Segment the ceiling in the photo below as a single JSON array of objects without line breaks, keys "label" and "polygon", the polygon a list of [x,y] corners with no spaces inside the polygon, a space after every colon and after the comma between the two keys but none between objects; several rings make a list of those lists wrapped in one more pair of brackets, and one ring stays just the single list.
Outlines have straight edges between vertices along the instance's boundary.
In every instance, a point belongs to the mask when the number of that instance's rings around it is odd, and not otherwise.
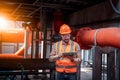
[{"label": "ceiling", "polygon": [[48,14],[54,14],[52,13],[56,10],[60,10],[63,12],[61,13],[68,14],[74,12],[79,11],[86,8],[100,3],[105,1],[107,0],[0,0],[0,12],[1,14],[5,14],[9,16],[12,20],[21,21],[19,20],[26,21],[31,20],[31,18],[40,18],[40,15],[43,11],[47,13]]}]

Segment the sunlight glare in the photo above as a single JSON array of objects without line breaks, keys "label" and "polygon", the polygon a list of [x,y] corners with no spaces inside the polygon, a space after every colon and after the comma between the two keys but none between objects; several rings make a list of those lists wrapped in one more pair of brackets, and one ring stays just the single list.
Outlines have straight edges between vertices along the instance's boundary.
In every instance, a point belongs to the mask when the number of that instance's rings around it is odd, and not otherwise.
[{"label": "sunlight glare", "polygon": [[0,16],[0,28],[8,27],[7,26],[7,21],[8,23],[7,18]]}]

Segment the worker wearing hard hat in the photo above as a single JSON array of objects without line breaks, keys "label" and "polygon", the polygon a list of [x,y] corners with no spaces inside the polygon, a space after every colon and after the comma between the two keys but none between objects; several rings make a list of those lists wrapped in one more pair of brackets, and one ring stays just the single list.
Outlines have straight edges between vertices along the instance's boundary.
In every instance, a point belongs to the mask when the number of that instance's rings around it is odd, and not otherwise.
[{"label": "worker wearing hard hat", "polygon": [[56,73],[57,71],[56,76],[56,80],[77,80],[77,74],[76,76],[77,68],[77,64],[80,64],[81,63],[81,59],[80,48],[78,44],[78,43],[75,42],[70,39],[71,28],[68,26],[70,25],[64,24],[60,27],[60,31],[59,32],[62,38],[62,40],[57,42],[53,45],[49,60],[51,61],[55,61],[56,63]]}]

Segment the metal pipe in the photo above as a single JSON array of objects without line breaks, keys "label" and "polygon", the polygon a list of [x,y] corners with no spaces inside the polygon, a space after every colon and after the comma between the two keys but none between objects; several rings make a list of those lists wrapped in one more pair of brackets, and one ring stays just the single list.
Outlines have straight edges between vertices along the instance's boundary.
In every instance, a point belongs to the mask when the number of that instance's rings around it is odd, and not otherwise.
[{"label": "metal pipe", "polygon": [[24,54],[24,58],[27,58],[28,50],[28,45],[27,47],[28,43],[28,28],[27,26],[25,30],[24,41],[24,49],[25,47]]},{"label": "metal pipe", "polygon": [[[97,45],[102,46],[110,46],[118,48],[120,48],[120,28],[114,27],[110,27],[108,28],[103,28],[99,29],[99,32],[97,32],[96,39]],[[91,29],[87,30],[84,28],[80,28],[80,30],[78,32],[76,38],[77,36],[77,40],[76,41],[81,45],[79,46],[84,46],[80,48],[85,48],[83,49],[87,48],[91,48],[94,44],[94,35],[96,31],[97,30],[89,30]]]}]

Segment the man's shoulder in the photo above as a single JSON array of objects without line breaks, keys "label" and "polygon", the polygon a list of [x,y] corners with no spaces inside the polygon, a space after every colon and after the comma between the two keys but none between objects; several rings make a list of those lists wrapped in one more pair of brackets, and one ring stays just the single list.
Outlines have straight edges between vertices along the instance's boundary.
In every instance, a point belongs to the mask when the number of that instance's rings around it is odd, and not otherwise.
[{"label": "man's shoulder", "polygon": [[75,41],[71,41],[77,46],[79,46],[79,44]]},{"label": "man's shoulder", "polygon": [[58,41],[53,44],[57,44],[61,42],[62,41]]},{"label": "man's shoulder", "polygon": [[75,44],[79,44],[75,41],[71,40],[71,42],[74,42]]}]

